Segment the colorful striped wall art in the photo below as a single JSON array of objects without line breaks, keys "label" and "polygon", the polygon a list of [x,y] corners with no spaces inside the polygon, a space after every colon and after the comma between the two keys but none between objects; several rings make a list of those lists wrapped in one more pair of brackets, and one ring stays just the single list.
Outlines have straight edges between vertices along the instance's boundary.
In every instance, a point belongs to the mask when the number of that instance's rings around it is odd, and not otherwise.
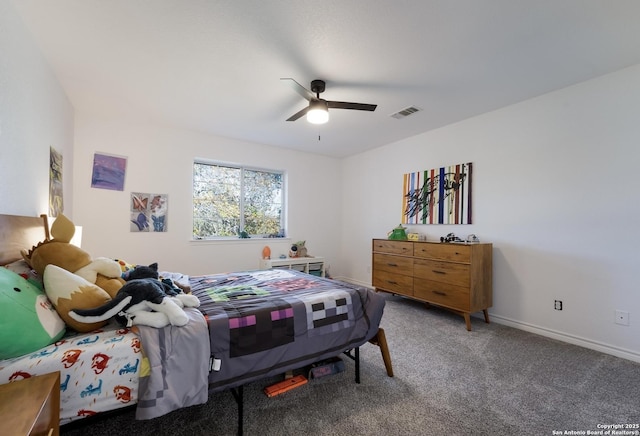
[{"label": "colorful striped wall art", "polygon": [[403,183],[402,217],[401,222],[405,224],[472,224],[472,181],[473,167],[472,163],[464,163],[423,171],[404,174]]}]

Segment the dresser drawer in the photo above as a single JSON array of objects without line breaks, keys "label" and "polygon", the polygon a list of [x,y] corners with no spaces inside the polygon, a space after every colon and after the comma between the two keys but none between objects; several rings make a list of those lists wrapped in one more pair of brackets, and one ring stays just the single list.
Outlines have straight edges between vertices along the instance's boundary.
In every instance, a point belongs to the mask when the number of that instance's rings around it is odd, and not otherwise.
[{"label": "dresser drawer", "polygon": [[414,280],[414,298],[421,299],[437,305],[440,305],[458,310],[465,311],[470,310],[470,296],[469,289],[454,285],[427,280],[417,279]]},{"label": "dresser drawer", "polygon": [[451,284],[468,288],[470,284],[470,268],[469,264],[465,264],[424,259],[416,259],[414,261],[414,277],[438,282]]},{"label": "dresser drawer", "polygon": [[388,240],[373,240],[373,251],[394,254],[398,254],[412,256],[413,254],[413,243],[411,242]]},{"label": "dresser drawer", "polygon": [[414,279],[410,276],[393,273],[385,271],[380,271],[376,270],[373,276],[373,287],[388,291],[408,296],[413,296],[413,285]]},{"label": "dresser drawer", "polygon": [[383,271],[397,274],[401,274],[410,276],[413,275],[413,259],[408,257],[397,256],[374,253],[373,256],[373,261],[374,271]]},{"label": "dresser drawer", "polygon": [[438,243],[416,243],[414,247],[414,252],[413,254],[415,257],[469,263],[471,260],[471,246],[460,244]]}]

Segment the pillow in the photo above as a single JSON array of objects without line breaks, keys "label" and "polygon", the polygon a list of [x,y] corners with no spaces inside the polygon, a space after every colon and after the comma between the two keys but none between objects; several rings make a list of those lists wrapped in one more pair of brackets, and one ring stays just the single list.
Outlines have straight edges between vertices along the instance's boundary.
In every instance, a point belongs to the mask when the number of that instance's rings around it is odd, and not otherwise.
[{"label": "pillow", "polygon": [[108,293],[96,285],[77,275],[50,263],[45,267],[44,276],[44,283],[45,291],[60,316],[68,326],[79,332],[89,332],[105,325],[107,321],[91,323],[82,323],[77,321],[70,317],[69,311],[73,309],[90,309],[102,306],[111,299]]},{"label": "pillow", "polygon": [[3,266],[6,268],[21,276],[30,282],[42,291],[43,287],[42,279],[29,265],[24,259],[20,259]]},{"label": "pillow", "polygon": [[0,359],[7,359],[34,352],[53,343],[61,338],[65,332],[65,323],[55,311],[43,291],[16,273],[6,268],[0,268]]}]

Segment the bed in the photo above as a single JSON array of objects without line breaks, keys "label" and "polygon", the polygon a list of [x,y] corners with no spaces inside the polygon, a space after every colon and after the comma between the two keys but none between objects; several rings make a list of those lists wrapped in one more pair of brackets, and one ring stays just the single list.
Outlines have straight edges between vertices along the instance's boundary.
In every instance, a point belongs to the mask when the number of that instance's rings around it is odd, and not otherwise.
[{"label": "bed", "polygon": [[[208,392],[230,390],[238,404],[238,429],[242,432],[243,399],[242,388],[244,384],[297,369],[343,353],[355,360],[356,381],[359,382],[359,347],[368,342],[380,346],[388,375],[393,376],[384,333],[380,326],[385,300],[372,290],[296,271],[275,269],[236,272],[188,277],[192,292],[202,302],[198,309],[185,309],[190,319],[188,326],[157,329],[143,326],[123,328],[113,322],[94,332],[79,334],[69,331],[59,340],[45,347],[15,358],[0,361],[0,384],[59,370],[61,375],[61,425],[87,417],[137,404],[136,415],[137,419],[149,419],[182,407],[207,402]],[[8,267],[19,262],[19,251],[49,237],[46,215],[39,218],[0,215],[0,264]]]}]

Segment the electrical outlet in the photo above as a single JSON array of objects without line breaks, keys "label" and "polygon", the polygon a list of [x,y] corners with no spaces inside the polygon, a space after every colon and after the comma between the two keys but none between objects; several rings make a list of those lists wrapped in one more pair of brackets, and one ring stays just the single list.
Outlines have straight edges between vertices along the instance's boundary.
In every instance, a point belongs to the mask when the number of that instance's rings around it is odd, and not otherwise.
[{"label": "electrical outlet", "polygon": [[628,326],[629,324],[629,312],[620,310],[616,310],[615,313],[615,323],[621,325]]},{"label": "electrical outlet", "polygon": [[557,310],[562,310],[563,306],[563,304],[561,300],[555,300],[554,303],[554,309]]}]

